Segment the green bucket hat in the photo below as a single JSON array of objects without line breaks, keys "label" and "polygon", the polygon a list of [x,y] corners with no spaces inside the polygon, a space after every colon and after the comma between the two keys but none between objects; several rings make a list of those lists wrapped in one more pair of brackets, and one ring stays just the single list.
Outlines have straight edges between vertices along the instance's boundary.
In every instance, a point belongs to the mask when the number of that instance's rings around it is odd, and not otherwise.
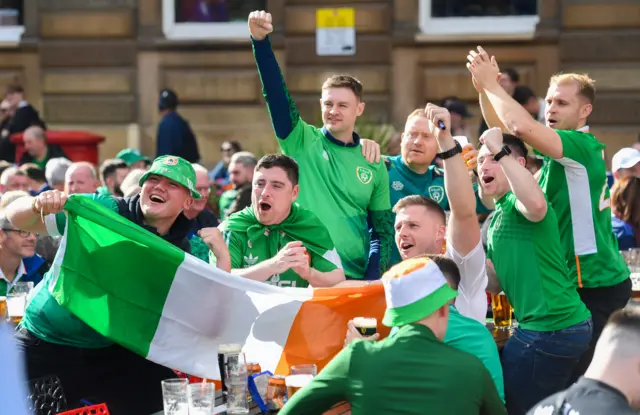
[{"label": "green bucket hat", "polygon": [[425,256],[406,260],[392,267],[383,277],[383,282],[387,307],[382,323],[389,327],[397,327],[416,322],[430,315],[456,297],[458,293],[448,285],[446,279],[435,262]]},{"label": "green bucket hat", "polygon": [[138,149],[127,148],[120,151],[115,157],[122,160],[129,166],[135,163],[140,161],[151,162],[150,158],[142,155]]},{"label": "green bucket hat", "polygon": [[141,187],[150,175],[156,175],[165,177],[183,186],[190,191],[192,197],[198,200],[201,196],[195,188],[196,176],[195,171],[191,163],[180,157],[167,155],[156,158],[150,168],[139,180],[139,184]]}]

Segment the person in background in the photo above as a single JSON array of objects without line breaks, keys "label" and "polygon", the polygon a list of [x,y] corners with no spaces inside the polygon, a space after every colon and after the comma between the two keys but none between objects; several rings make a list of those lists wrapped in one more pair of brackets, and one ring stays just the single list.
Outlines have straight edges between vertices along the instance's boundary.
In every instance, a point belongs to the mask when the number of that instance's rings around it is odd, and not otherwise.
[{"label": "person in background", "polygon": [[30,186],[29,179],[25,173],[16,167],[10,167],[5,169],[0,176],[0,193],[4,193],[8,191],[17,190],[30,191]]},{"label": "person in background", "polygon": [[532,408],[526,415],[606,415],[637,415],[640,410],[640,350],[640,308],[630,306],[612,313],[597,343],[592,361],[583,377],[568,389],[548,397]]},{"label": "person in background", "polygon": [[242,151],[242,147],[240,143],[236,141],[224,141],[221,146],[220,150],[221,154],[221,159],[209,174],[209,179],[225,191],[225,186],[229,185],[230,181],[228,167],[230,163],[231,159],[234,154]]},{"label": "person in background", "polygon": [[52,144],[48,144],[45,132],[40,126],[33,126],[26,129],[23,134],[23,139],[25,151],[20,160],[19,164],[23,165],[27,163],[34,163],[40,168],[44,170],[47,162],[52,158],[62,157],[69,159],[68,157],[59,145]]},{"label": "person in background", "polygon": [[[283,155],[265,155],[257,164],[254,175],[252,198],[252,205],[226,219],[219,227],[229,251],[231,263],[231,273],[250,279],[281,287],[332,287],[345,279],[341,263],[328,230],[312,212],[295,204],[299,190],[299,173],[298,164],[290,157]],[[201,232],[203,241],[207,239],[208,230],[204,228]],[[209,261],[216,262],[219,258],[211,256]],[[213,252],[222,250],[210,245]]]},{"label": "person in background", "polygon": [[200,164],[192,164],[196,175],[196,181],[195,185],[196,189],[200,194],[201,198],[194,201],[190,209],[184,211],[184,215],[189,219],[194,221],[194,225],[188,236],[187,236],[191,245],[191,254],[207,262],[209,257],[209,249],[198,235],[199,231],[204,228],[214,228],[218,226],[220,222],[216,216],[207,206],[210,193],[210,187],[208,175],[208,170]]},{"label": "person in background", "polygon": [[456,97],[448,97],[443,100],[442,107],[446,108],[451,115],[451,134],[454,136],[460,136],[471,137],[470,125],[466,124],[466,120],[474,116],[469,112],[465,103]]},{"label": "person in background", "polygon": [[626,176],[617,181],[613,187],[611,196],[612,224],[613,232],[618,242],[618,248],[623,251],[628,249],[640,247],[640,177],[630,176]]},{"label": "person in background", "polygon": [[431,258],[420,257],[410,259],[394,266],[382,278],[386,300],[386,311],[381,324],[399,329],[396,334],[378,342],[368,341],[355,341],[338,353],[312,381],[293,395],[280,411],[279,415],[321,415],[335,404],[345,401],[350,404],[354,414],[399,414],[398,405],[402,407],[401,413],[405,415],[421,415],[428,414],[501,415],[506,413],[490,375],[480,360],[471,354],[456,349],[442,342],[448,327],[450,303],[458,293],[449,286],[439,266]]},{"label": "person in background", "polygon": [[40,168],[37,164],[33,163],[28,163],[20,166],[20,170],[24,172],[27,176],[29,180],[29,186],[30,188],[29,193],[32,195],[36,195],[38,194],[48,187],[44,168]]},{"label": "person in background", "polygon": [[14,167],[15,165],[5,160],[0,160],[0,176],[7,168],[11,167]]},{"label": "person in background", "polygon": [[10,106],[16,110],[9,124],[9,135],[22,132],[33,126],[37,126],[44,130],[46,129],[46,125],[40,116],[38,111],[28,102],[25,99],[24,94],[24,90],[20,84],[11,84],[6,87],[5,100],[9,102]]},{"label": "person in background", "polygon": [[534,119],[543,124],[545,123],[545,116],[546,104],[543,98],[537,97],[531,88],[523,85],[519,85],[514,89],[513,96],[514,100],[524,107],[532,116]]},{"label": "person in background", "polygon": [[135,169],[130,171],[122,182],[120,188],[125,198],[126,197],[132,197],[139,193],[141,189],[139,182],[140,178],[146,173],[147,169]]},{"label": "person in background", "polygon": [[0,101],[0,159],[11,163],[15,163],[16,149],[15,145],[11,140],[9,126],[10,128],[10,121],[15,113],[15,109],[7,99]]},{"label": "person in background", "polygon": [[97,193],[104,195],[110,195],[122,197],[123,193],[121,187],[123,181],[129,172],[129,168],[124,160],[116,159],[109,159],[104,161],[100,167],[100,179],[102,186],[97,189]]},{"label": "person in background", "polygon": [[3,412],[14,415],[30,415],[27,397],[27,381],[25,377],[24,356],[19,350],[13,336],[13,328],[3,321],[0,321],[0,367],[2,367],[2,376],[0,376],[0,401],[2,405]]},{"label": "person in background", "polygon": [[65,193],[68,195],[80,193],[83,194],[88,194],[95,193],[100,183],[97,176],[95,168],[90,162],[74,162],[68,169],[65,176]]},{"label": "person in background", "polygon": [[251,205],[251,195],[253,174],[257,163],[257,160],[253,154],[248,152],[237,152],[231,158],[229,165],[229,179],[234,188],[224,191],[220,197],[219,204],[220,217],[224,220],[228,216],[245,208]]},{"label": "person in background", "polygon": [[177,156],[183,158],[191,163],[197,163],[200,159],[200,155],[196,138],[188,122],[176,111],[179,103],[178,98],[175,92],[169,89],[165,89],[160,92],[158,108],[162,117],[157,130],[157,146],[156,157],[167,155]]},{"label": "person in background", "polygon": [[45,168],[45,174],[47,185],[40,189],[39,189],[38,193],[43,191],[55,189],[60,191],[64,191],[66,174],[72,163],[71,161],[65,158],[53,158],[48,161]]},{"label": "person in background", "polygon": [[117,154],[115,158],[122,160],[126,163],[128,168],[133,169],[148,169],[151,163],[151,159],[147,157],[142,155],[138,149],[131,148],[127,148],[122,150]]},{"label": "person in background", "polygon": [[36,254],[35,250],[37,238],[35,233],[19,230],[10,223],[3,211],[0,214],[0,296],[6,296],[17,283],[33,282],[34,286],[43,280],[43,275],[47,272],[48,268],[46,262],[43,258]]},{"label": "person in background", "polygon": [[624,177],[631,176],[640,177],[640,150],[630,147],[626,147],[618,151],[612,158],[611,164],[614,181],[617,181]]}]

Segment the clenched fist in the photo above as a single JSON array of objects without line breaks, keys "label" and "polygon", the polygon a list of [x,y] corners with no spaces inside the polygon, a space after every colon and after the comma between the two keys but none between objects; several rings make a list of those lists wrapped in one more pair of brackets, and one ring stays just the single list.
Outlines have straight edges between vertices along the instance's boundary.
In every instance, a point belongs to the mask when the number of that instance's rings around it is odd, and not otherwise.
[{"label": "clenched fist", "polygon": [[50,214],[54,214],[58,213],[62,211],[67,200],[67,195],[60,191],[56,190],[52,190],[43,192],[36,197],[33,206],[34,210],[40,212],[44,215]]},{"label": "clenched fist", "polygon": [[262,40],[273,31],[272,18],[271,14],[263,10],[261,11],[254,11],[250,13],[248,20],[249,31],[251,36],[254,40]]}]

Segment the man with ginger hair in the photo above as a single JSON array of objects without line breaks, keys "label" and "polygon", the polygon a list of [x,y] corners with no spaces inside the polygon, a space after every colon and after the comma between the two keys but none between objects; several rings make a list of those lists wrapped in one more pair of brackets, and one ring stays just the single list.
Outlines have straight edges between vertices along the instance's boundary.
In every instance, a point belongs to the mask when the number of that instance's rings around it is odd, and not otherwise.
[{"label": "man with ginger hair", "polygon": [[539,183],[556,213],[558,219],[561,241],[569,270],[575,282],[582,300],[592,313],[593,323],[593,335],[589,350],[583,356],[570,381],[572,383],[585,371],[593,355],[594,347],[610,315],[616,310],[624,307],[632,295],[628,269],[619,251],[612,232],[610,193],[607,182],[604,154],[605,146],[590,133],[587,121],[592,112],[595,99],[595,81],[585,74],[570,73],[556,75],[551,78],[546,100],[545,125],[540,124],[498,84],[499,70],[495,57],[490,57],[481,46],[477,51],[469,51],[467,66],[472,75],[474,83],[480,94],[480,102],[484,118],[490,127],[497,127],[518,137],[545,157],[545,163],[540,172]]}]

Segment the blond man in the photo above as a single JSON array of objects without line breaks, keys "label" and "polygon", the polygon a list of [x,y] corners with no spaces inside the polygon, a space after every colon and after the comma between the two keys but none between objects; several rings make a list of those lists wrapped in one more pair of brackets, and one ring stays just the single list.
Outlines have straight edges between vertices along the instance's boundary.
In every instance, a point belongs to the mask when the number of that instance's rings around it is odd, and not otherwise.
[{"label": "blond man", "polygon": [[477,51],[469,51],[467,66],[472,75],[474,83],[479,92],[484,117],[490,127],[498,127],[518,137],[545,157],[545,164],[540,172],[539,183],[555,211],[558,220],[561,239],[567,264],[582,299],[593,315],[593,336],[590,349],[584,354],[571,382],[585,371],[593,355],[593,349],[608,318],[616,310],[624,307],[632,295],[628,269],[618,250],[612,234],[610,199],[604,155],[604,145],[589,132],[588,119],[592,112],[595,99],[595,81],[585,74],[567,73],[551,77],[546,99],[545,125],[540,124],[499,85],[499,69],[494,57],[490,56],[479,46]]}]

